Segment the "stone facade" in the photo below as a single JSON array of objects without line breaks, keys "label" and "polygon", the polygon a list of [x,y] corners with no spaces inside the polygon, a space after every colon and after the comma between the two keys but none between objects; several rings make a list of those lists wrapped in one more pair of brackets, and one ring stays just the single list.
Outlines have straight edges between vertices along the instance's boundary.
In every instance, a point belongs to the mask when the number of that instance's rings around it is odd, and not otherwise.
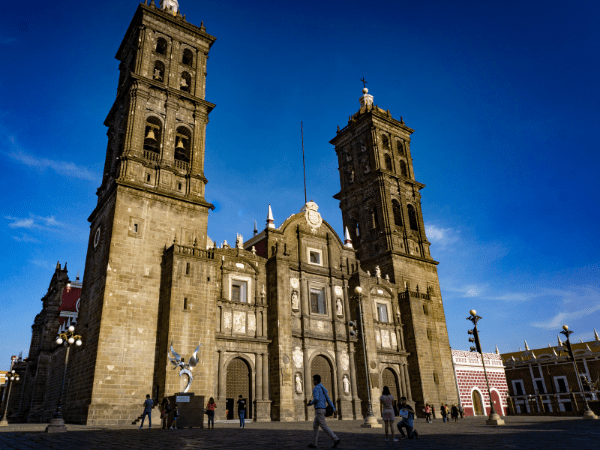
[{"label": "stone facade", "polygon": [[[225,244],[218,249],[207,235],[207,221],[212,205],[205,200],[204,153],[206,123],[214,105],[204,100],[207,53],[215,40],[203,26],[190,25],[176,8],[157,8],[154,3],[139,5],[116,56],[121,63],[117,97],[105,122],[108,128],[108,143],[103,182],[97,192],[99,202],[90,217],[90,230],[78,330],[85,344],[72,350],[64,412],[67,422],[95,425],[129,424],[139,415],[141,402],[149,392],[156,402],[184,391],[192,378],[190,390],[197,396],[214,397],[218,405],[217,413],[232,415],[238,394],[249,402],[248,418],[259,421],[309,420],[312,412],[305,406],[312,393],[312,375],[319,373],[338,408],[337,418],[343,420],[364,417],[370,397],[374,402],[375,416],[380,417],[377,401],[385,383],[397,397],[404,395],[420,411],[425,398],[433,404],[458,402],[435,261],[430,256],[422,219],[419,190],[424,186],[415,181],[409,147],[411,129],[376,107],[365,104],[333,141],[342,172],[341,210],[352,236],[344,244],[311,201],[276,228],[270,209],[265,229],[245,242],[239,236],[234,249]],[[198,364],[187,372],[177,369],[170,359],[175,351],[187,361],[199,345]],[[381,141],[387,135],[388,148]],[[363,294],[354,294],[359,285]]]},{"label": "stone facade", "polygon": [[[452,350],[453,361],[460,402],[466,416],[483,415],[489,416],[491,408],[490,399],[480,354],[466,351]],[[483,353],[484,360],[495,410],[499,415],[506,415],[507,409],[507,404],[506,400],[508,392],[504,367],[500,355],[491,353]]]},{"label": "stone facade", "polygon": [[[536,413],[566,413],[584,410],[583,395],[590,401],[598,400],[596,392],[600,389],[600,337],[595,332],[595,340],[588,342],[571,342],[579,374],[581,378],[581,385],[577,379],[573,361],[569,359],[565,348],[559,337],[559,345],[536,349],[529,349],[526,343],[526,349],[501,355],[505,368],[509,394],[509,404],[512,412],[517,414]],[[589,381],[589,385],[585,384],[584,377]]]}]

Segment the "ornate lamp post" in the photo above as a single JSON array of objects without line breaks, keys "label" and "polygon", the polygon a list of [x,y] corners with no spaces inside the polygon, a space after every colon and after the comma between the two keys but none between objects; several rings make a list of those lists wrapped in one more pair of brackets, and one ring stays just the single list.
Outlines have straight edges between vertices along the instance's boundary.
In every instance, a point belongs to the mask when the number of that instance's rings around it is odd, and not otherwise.
[{"label": "ornate lamp post", "polygon": [[469,334],[474,336],[468,340],[475,343],[477,347],[471,347],[471,351],[476,351],[480,353],[489,396],[490,406],[490,414],[486,424],[491,425],[504,425],[504,421],[500,417],[495,410],[494,403],[492,399],[490,386],[485,365],[483,352],[481,348],[477,327],[477,323],[482,317],[478,316],[475,310],[470,310],[470,316],[466,318],[474,324],[474,330],[469,330]]},{"label": "ornate lamp post", "polygon": [[14,359],[11,359],[11,365],[9,373],[8,372],[6,376],[9,383],[8,389],[8,393],[6,398],[4,412],[2,420],[0,422],[0,426],[8,426],[9,424],[7,420],[7,411],[13,382],[20,380],[18,373],[17,374],[13,368],[16,360],[15,356]]},{"label": "ornate lamp post", "polygon": [[57,344],[66,346],[65,362],[60,394],[56,410],[53,417],[45,431],[49,433],[60,432],[65,432],[67,431],[62,413],[62,400],[64,389],[65,379],[68,365],[68,361],[70,349],[73,344],[80,346],[82,345],[81,336],[73,334],[75,330],[73,326],[70,326],[67,331],[58,335],[56,341]]},{"label": "ornate lamp post", "polygon": [[[364,360],[366,380],[368,399],[368,412],[364,422],[360,427],[369,428],[382,428],[382,424],[379,424],[373,413],[371,395],[371,387],[370,383],[365,340],[366,340],[366,336],[364,328],[364,318],[362,306],[363,295],[362,294],[362,288],[358,285],[354,290],[356,295],[352,297],[357,302],[359,309],[360,330],[362,343]],[[350,333],[351,336],[356,335],[356,331],[352,330]],[[351,322],[348,324],[352,327],[355,325]]]},{"label": "ornate lamp post", "polygon": [[583,419],[599,419],[590,408],[582,385],[579,373],[575,359],[569,339],[569,336],[573,333],[567,325],[563,325],[563,329],[560,333],[564,335],[566,338],[565,344],[570,358],[572,359],[579,387],[582,394],[584,400],[585,410],[583,415]]}]

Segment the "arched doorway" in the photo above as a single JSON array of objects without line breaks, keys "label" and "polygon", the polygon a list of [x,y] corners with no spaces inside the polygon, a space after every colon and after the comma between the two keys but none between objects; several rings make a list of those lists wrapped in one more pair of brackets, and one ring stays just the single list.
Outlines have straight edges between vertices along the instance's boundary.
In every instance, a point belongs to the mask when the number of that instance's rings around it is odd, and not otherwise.
[{"label": "arched doorway", "polygon": [[491,391],[491,397],[494,407],[495,411],[500,415],[503,417],[504,413],[500,397],[497,391]]},{"label": "arched doorway", "polygon": [[483,407],[483,403],[481,395],[478,390],[473,390],[472,395],[473,407],[474,415],[484,415]]},{"label": "arched doorway", "polygon": [[313,358],[311,365],[311,380],[308,381],[311,383],[310,388],[312,391],[312,376],[317,374],[321,376],[321,382],[327,390],[330,397],[332,401],[335,404],[333,388],[333,377],[332,370],[331,366],[329,362],[323,355],[318,355]]},{"label": "arched doorway", "polygon": [[235,358],[228,364],[226,380],[226,391],[227,397],[226,399],[227,419],[231,420],[237,417],[237,403],[240,394],[246,401],[247,410],[246,415],[246,419],[252,419],[251,376],[251,372],[247,363],[242,358]]},{"label": "arched doorway", "polygon": [[385,368],[382,374],[382,386],[386,386],[390,389],[390,393],[394,398],[394,410],[397,416],[398,412],[398,408],[397,406],[400,396],[400,391],[399,391],[397,378],[394,372],[389,368]]}]

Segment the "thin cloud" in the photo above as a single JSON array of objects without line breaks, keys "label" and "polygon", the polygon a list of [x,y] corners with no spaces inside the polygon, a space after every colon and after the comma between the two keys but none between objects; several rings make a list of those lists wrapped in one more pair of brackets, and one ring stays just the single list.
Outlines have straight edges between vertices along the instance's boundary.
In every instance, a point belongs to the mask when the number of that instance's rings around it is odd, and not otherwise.
[{"label": "thin cloud", "polygon": [[64,223],[57,221],[54,216],[50,216],[46,217],[30,214],[30,216],[26,218],[21,218],[9,216],[3,217],[7,220],[12,221],[8,225],[9,228],[14,229],[41,230],[48,231],[62,229],[68,227]]},{"label": "thin cloud", "polygon": [[23,233],[22,232],[21,236],[13,236],[13,239],[17,241],[17,242],[30,243],[37,243],[41,242],[37,239],[27,234]]},{"label": "thin cloud", "polygon": [[600,302],[596,303],[596,304],[580,310],[572,312],[561,312],[556,315],[548,321],[544,322],[535,322],[531,324],[533,327],[551,330],[559,329],[566,323],[573,323],[573,321],[583,318],[592,314],[600,310]]},{"label": "thin cloud", "polygon": [[83,180],[96,182],[100,179],[100,175],[96,174],[85,167],[77,165],[76,163],[69,161],[63,161],[46,158],[41,158],[27,153],[21,150],[17,150],[8,153],[8,156],[14,160],[30,167],[40,170],[50,169],[63,176]]},{"label": "thin cloud", "polygon": [[459,240],[458,232],[451,228],[442,228],[435,225],[430,224],[426,224],[425,226],[427,238],[434,244],[436,249],[444,249],[449,246],[453,244]]}]

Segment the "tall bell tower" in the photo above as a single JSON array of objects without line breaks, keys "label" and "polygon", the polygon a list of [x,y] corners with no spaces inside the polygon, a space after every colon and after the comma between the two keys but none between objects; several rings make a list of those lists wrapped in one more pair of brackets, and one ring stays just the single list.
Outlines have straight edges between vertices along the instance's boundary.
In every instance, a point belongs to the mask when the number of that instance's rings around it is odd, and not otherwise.
[{"label": "tall bell tower", "polygon": [[176,241],[206,249],[208,212],[213,206],[204,199],[206,179],[204,173],[205,133],[209,114],[215,105],[205,101],[205,86],[208,52],[216,38],[208,34],[203,24],[198,27],[189,23],[181,13],[177,1],[161,1],[158,7],[153,0],[139,5],[116,55],[120,63],[116,99],[106,119],[108,142],[103,179],[97,193],[99,202],[89,218],[91,223],[80,314],[80,329],[85,345],[73,354],[71,382],[65,415],[68,421],[91,424],[108,424],[134,416],[138,401],[150,393],[154,399],[157,391],[154,370],[160,338],[158,332],[160,320],[159,295],[164,284],[162,268],[164,249]]},{"label": "tall bell tower", "polygon": [[456,403],[458,398],[454,378],[447,330],[436,267],[438,263],[431,256],[422,215],[420,190],[426,186],[415,180],[410,144],[413,131],[401,120],[394,119],[389,111],[377,107],[365,86],[360,100],[360,110],[349,117],[348,124],[329,142],[335,146],[339,164],[341,191],[333,197],[340,200],[344,226],[348,229],[363,270],[375,273],[378,267],[384,277],[389,274],[390,281],[401,287],[397,305],[401,311],[406,348],[410,353],[408,360],[412,394],[418,408],[422,404]]}]

